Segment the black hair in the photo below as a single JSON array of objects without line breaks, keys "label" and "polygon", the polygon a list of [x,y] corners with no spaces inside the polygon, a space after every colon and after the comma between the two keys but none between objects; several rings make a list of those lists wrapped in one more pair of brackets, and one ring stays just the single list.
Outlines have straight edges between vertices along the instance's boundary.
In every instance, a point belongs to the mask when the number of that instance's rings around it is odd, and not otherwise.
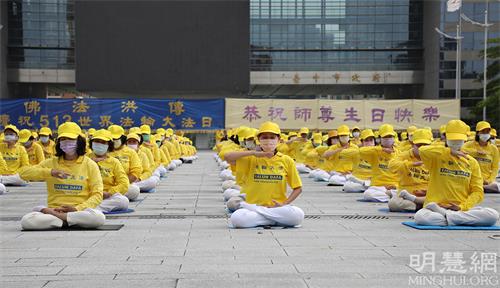
[{"label": "black hair", "polygon": [[[79,135],[76,140],[77,140],[77,147],[76,151],[78,156],[82,156],[86,154],[86,146],[87,144],[85,138]],[[56,150],[56,154],[54,154],[58,157],[66,155],[65,154],[60,147],[60,141],[61,140],[57,139],[55,148]]]},{"label": "black hair", "polygon": [[[114,150],[114,144],[112,140],[111,140],[107,142],[108,144],[108,152],[113,152]],[[90,148],[92,148],[92,144],[95,139],[93,138],[94,139],[90,140]]]},{"label": "black hair", "polygon": [[229,138],[229,139],[234,142],[234,143],[239,145],[240,144],[238,139],[237,135],[234,135]]},{"label": "black hair", "polygon": [[[124,145],[126,143],[127,139],[128,138],[124,135],[122,135],[117,139],[113,139],[116,140],[120,140],[120,146]],[[113,147],[114,149],[114,145],[113,143]]]}]

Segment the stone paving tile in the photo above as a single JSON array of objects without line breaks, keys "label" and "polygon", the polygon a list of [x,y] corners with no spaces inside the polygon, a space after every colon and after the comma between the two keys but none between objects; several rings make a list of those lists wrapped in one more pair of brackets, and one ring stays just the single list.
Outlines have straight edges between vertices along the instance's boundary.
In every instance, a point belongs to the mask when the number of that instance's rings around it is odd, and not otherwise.
[{"label": "stone paving tile", "polygon": [[[0,287],[225,287],[391,287],[408,287],[410,278],[420,274],[410,266],[410,255],[432,251],[438,255],[451,251],[462,252],[468,256],[475,252],[500,252],[499,242],[488,237],[499,233],[483,231],[418,231],[399,224],[412,216],[407,214],[378,212],[386,204],[356,202],[362,195],[342,193],[340,188],[326,186],[303,176],[304,192],[295,203],[309,215],[321,216],[316,219],[306,218],[300,229],[228,229],[216,163],[209,152],[200,152],[200,158],[193,164],[185,164],[169,174],[160,184],[155,193],[141,194],[138,202],[131,202],[134,213],[108,217],[107,224],[126,224],[120,231],[85,231],[21,232],[18,220],[34,206],[44,202],[46,195],[44,183],[32,183],[27,187],[10,187],[8,192],[0,197]],[[500,195],[487,194],[483,206],[500,208]],[[389,219],[342,219],[341,215],[368,215],[387,216]],[[439,285],[421,285],[418,287],[439,287]]]}]

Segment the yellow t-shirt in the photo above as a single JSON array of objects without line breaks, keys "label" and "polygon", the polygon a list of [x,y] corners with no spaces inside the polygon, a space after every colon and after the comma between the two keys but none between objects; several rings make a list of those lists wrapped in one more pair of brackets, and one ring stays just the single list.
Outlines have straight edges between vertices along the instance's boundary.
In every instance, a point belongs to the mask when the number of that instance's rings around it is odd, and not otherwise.
[{"label": "yellow t-shirt", "polygon": [[353,165],[353,169],[352,174],[357,178],[361,180],[367,180],[371,179],[373,173],[371,164],[365,160],[360,158],[360,154],[358,149],[358,153],[355,155]]},{"label": "yellow t-shirt", "polygon": [[119,160],[126,174],[135,176],[136,178],[140,178],[143,168],[140,160],[138,154],[134,150],[130,148],[125,145],[123,145],[120,149],[116,149],[107,154]]},{"label": "yellow t-shirt", "polygon": [[[103,191],[112,194],[119,193],[123,194],[123,195],[127,193],[129,186],[129,180],[119,160],[113,157],[108,155],[108,157],[104,160],[97,162],[101,175],[103,183]],[[96,157],[93,153],[90,158]]]},{"label": "yellow t-shirt", "polygon": [[49,141],[46,145],[44,144],[40,141],[36,142],[42,147],[44,153],[44,157],[47,159],[54,157],[56,157],[55,154],[56,153],[55,148],[56,145],[54,141],[53,140],[49,140]]},{"label": "yellow t-shirt", "polygon": [[294,161],[288,156],[279,152],[271,158],[250,156],[241,158],[236,161],[238,169],[242,171],[247,175],[245,184],[242,188],[242,193],[246,193],[246,201],[251,204],[255,204],[263,206],[270,206],[274,204],[272,200],[282,203],[286,201],[287,183],[293,190],[302,186],[302,182],[296,169]]},{"label": "yellow t-shirt", "polygon": [[431,202],[435,202],[439,204],[449,204],[453,203],[460,206],[462,211],[467,211],[482,201],[484,197],[483,186],[479,164],[473,157],[469,156],[465,158],[452,156],[450,148],[436,145],[420,147],[419,152],[420,156],[425,165],[429,170],[430,174],[429,183],[424,206]]},{"label": "yellow t-shirt", "polygon": [[409,150],[399,154],[389,162],[389,168],[395,173],[399,176],[399,182],[398,186],[399,190],[406,190],[411,193],[418,190],[427,190],[428,186],[429,176],[429,172],[425,165],[418,166],[414,166],[413,163],[421,161],[414,156],[413,150]]},{"label": "yellow t-shirt", "polygon": [[17,174],[21,168],[25,167],[30,166],[29,162],[29,158],[27,153],[24,147],[18,144],[13,146],[15,147],[9,148],[6,143],[0,143],[0,152],[2,154],[8,169],[0,171],[0,174],[5,175],[10,175]]},{"label": "yellow t-shirt", "polygon": [[398,187],[399,178],[398,175],[389,169],[389,163],[392,159],[396,157],[399,152],[395,147],[393,153],[387,153],[383,151],[381,146],[373,146],[369,147],[363,147],[359,149],[360,154],[360,158],[365,160],[372,166],[372,171],[371,186],[390,186],[392,185]]},{"label": "yellow t-shirt", "polygon": [[151,163],[148,156],[143,150],[139,149],[139,151],[137,152],[142,168],[142,173],[139,178],[141,180],[145,180],[152,176],[153,170],[154,169],[151,165]]},{"label": "yellow t-shirt", "polygon": [[[332,169],[326,171],[335,171],[341,173],[348,173],[352,172],[353,166],[359,150],[358,146],[350,142],[348,148],[345,149],[329,157],[327,160],[331,165],[327,167]],[[330,151],[337,150],[343,146],[339,143],[331,146],[328,150]]]},{"label": "yellow t-shirt", "polygon": [[297,163],[304,163],[305,159],[305,157],[301,152],[304,147],[311,142],[308,140],[306,141],[295,141],[290,144],[289,145],[291,151],[294,158]]},{"label": "yellow t-shirt", "polygon": [[30,165],[36,165],[40,163],[45,160],[43,149],[40,144],[39,144],[36,142],[34,142],[30,148],[25,148],[28,154],[29,161]]},{"label": "yellow t-shirt", "polygon": [[498,150],[495,146],[490,143],[483,147],[479,145],[478,141],[471,141],[464,144],[462,150],[477,160],[480,167],[481,173],[483,180],[489,184],[495,181],[497,174],[498,176],[499,162],[499,154]]},{"label": "yellow t-shirt", "polygon": [[[45,160],[39,164],[31,167],[23,167],[20,172],[20,177],[25,180],[38,181],[46,181],[48,192],[47,202],[49,208],[55,208],[64,205],[74,206],[79,212],[87,208],[95,208],[102,202],[103,196],[103,183],[98,165],[92,160],[85,156],[79,156],[76,160],[68,161],[61,157],[56,157]],[[51,176],[51,169],[61,170],[72,175],[65,179],[61,179]]]}]

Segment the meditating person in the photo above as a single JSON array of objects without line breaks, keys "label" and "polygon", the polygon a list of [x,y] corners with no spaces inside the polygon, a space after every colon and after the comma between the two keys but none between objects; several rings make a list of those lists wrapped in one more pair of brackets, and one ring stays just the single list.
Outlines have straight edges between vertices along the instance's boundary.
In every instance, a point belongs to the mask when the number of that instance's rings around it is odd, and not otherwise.
[{"label": "meditating person", "polygon": [[21,178],[18,173],[22,168],[30,166],[29,161],[28,154],[26,150],[23,146],[18,143],[19,137],[19,131],[16,126],[12,125],[6,125],[4,131],[4,138],[3,143],[0,143],[0,153],[2,154],[3,158],[6,163],[6,167],[3,167],[0,171],[0,183],[5,185],[18,186],[22,186],[28,183]]},{"label": "meditating person", "polygon": [[337,128],[337,133],[339,137],[339,143],[331,146],[323,155],[324,158],[332,164],[332,171],[330,171],[330,177],[328,180],[329,185],[343,186],[346,182],[348,177],[351,175],[355,158],[358,154],[359,148],[356,144],[350,142],[349,129],[348,125],[342,125]]},{"label": "meditating person", "polygon": [[113,157],[107,152],[113,152],[113,143],[111,133],[105,129],[100,129],[95,132],[91,141],[92,152],[89,156],[92,160],[98,164],[103,182],[103,202],[96,208],[104,212],[121,211],[128,210],[129,200],[125,195],[127,194],[129,186],[129,180],[120,161]]},{"label": "meditating person", "polygon": [[[343,191],[349,193],[353,192],[354,193],[364,192],[370,185],[370,180],[372,176],[372,168],[369,162],[364,159],[360,159],[359,150],[357,154],[354,158],[352,175],[348,176],[346,182],[343,187]],[[371,147],[375,146],[375,135],[371,129],[366,129],[361,132],[362,147]]]},{"label": "meditating person", "polygon": [[[158,184],[160,180],[159,176],[151,174],[154,168],[154,164],[155,163],[151,164],[150,159],[147,154],[143,150],[138,147],[142,141],[142,137],[135,133],[130,133],[127,135],[127,139],[126,143],[129,148],[136,152],[141,162],[142,170],[141,174],[132,184],[136,185],[140,190],[142,192],[148,192],[155,188]],[[148,151],[146,147],[146,151]]]},{"label": "meditating person", "polygon": [[39,137],[39,141],[38,142],[42,147],[44,154],[45,159],[48,159],[54,157],[56,151],[55,150],[55,143],[53,140],[52,131],[50,128],[46,127],[42,127],[38,133]]},{"label": "meditating person", "polygon": [[79,126],[73,122],[67,122],[59,126],[55,157],[45,160],[39,165],[23,167],[20,172],[20,176],[25,180],[46,181],[48,193],[47,198],[47,206],[43,205],[34,207],[32,212],[22,217],[21,225],[24,230],[44,230],[54,228],[60,228],[64,226],[80,226],[86,228],[94,228],[103,225],[105,221],[105,215],[96,208],[101,202],[103,198],[103,184],[98,165],[85,155],[86,145],[86,140],[81,136],[82,132]]},{"label": "meditating person", "polygon": [[[266,122],[261,125],[257,135],[262,151],[240,151],[227,153],[225,158],[229,161],[235,161],[239,170],[245,171],[247,176],[242,192],[246,193],[246,201],[239,197],[232,197],[228,203],[233,205],[236,211],[231,216],[231,224],[237,228],[247,228],[266,225],[296,226],[301,224],[304,218],[304,212],[299,208],[290,204],[302,193],[302,183],[294,162],[290,157],[282,154],[276,150],[281,132],[279,126],[272,122]],[[294,189],[287,198],[287,185]]]},{"label": "meditating person", "polygon": [[419,154],[425,166],[429,169],[430,175],[428,188],[423,206],[414,216],[416,224],[423,225],[448,226],[458,225],[479,226],[490,226],[495,225],[499,218],[499,214],[495,209],[476,206],[482,202],[484,197],[483,184],[480,167],[477,160],[463,152],[462,148],[467,138],[467,125],[460,120],[451,120],[446,126],[446,147],[438,145],[430,145],[419,148]]},{"label": "meditating person", "polygon": [[418,129],[412,132],[412,148],[399,154],[389,162],[389,168],[399,176],[398,191],[391,190],[392,194],[388,196],[392,198],[388,202],[389,211],[394,212],[416,211],[421,208],[426,194],[429,178],[429,172],[427,168],[423,163],[419,155],[419,148],[432,144],[432,132],[426,129]]},{"label": "meditating person", "polygon": [[19,143],[25,148],[28,155],[29,163],[31,166],[36,165],[40,163],[45,160],[44,152],[42,146],[35,141],[35,138],[30,130],[26,129],[22,129],[19,133]]}]

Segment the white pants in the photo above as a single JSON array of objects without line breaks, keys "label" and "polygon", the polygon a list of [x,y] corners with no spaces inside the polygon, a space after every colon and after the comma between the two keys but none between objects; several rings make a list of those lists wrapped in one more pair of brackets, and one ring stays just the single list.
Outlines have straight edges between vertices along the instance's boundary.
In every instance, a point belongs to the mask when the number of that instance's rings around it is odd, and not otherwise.
[{"label": "white pants", "polygon": [[[233,180],[227,180],[223,182],[222,183],[221,188],[222,186],[222,191],[224,191],[230,188],[234,188],[235,186],[239,186],[235,183],[237,182]],[[238,190],[240,190],[239,188]]]},{"label": "white pants", "polygon": [[3,194],[7,191],[5,186],[4,185],[0,183],[0,195],[1,195]]},{"label": "white pants", "polygon": [[381,186],[370,186],[369,188],[364,191],[363,196],[364,199],[369,201],[382,202],[388,202],[390,198],[386,193],[387,189],[385,187]]},{"label": "white pants", "polygon": [[220,175],[220,179],[224,181],[229,180],[236,180],[236,179],[232,173],[232,171],[228,169],[224,169],[226,170],[221,171]]},{"label": "white pants", "polygon": [[162,165],[161,165],[157,167],[153,173],[153,176],[162,177],[164,177],[165,176],[167,172],[166,168]]},{"label": "white pants", "polygon": [[347,182],[347,178],[351,175],[350,174],[344,175],[340,173],[334,171],[328,181],[330,183],[328,184],[339,185],[343,185]]},{"label": "white pants", "polygon": [[15,174],[13,175],[0,175],[0,183],[1,183],[8,186],[10,185],[13,186],[21,186],[29,184],[21,178],[20,178],[19,174]]},{"label": "white pants", "polygon": [[241,193],[241,191],[236,189],[230,188],[228,189],[226,189],[223,193],[223,197],[225,202],[227,202],[231,197],[235,197],[240,195]]},{"label": "white pants", "polygon": [[416,211],[416,204],[413,202],[409,200],[404,199],[398,196],[394,196],[396,197],[393,197],[389,200],[388,205],[389,211],[394,212]]},{"label": "white pants", "polygon": [[182,165],[182,161],[178,159],[174,160],[171,161],[174,162],[177,168],[178,167]]},{"label": "white pants", "polygon": [[495,210],[491,208],[485,208],[477,206],[467,211],[458,211],[446,210],[446,217],[439,213],[430,210],[426,208],[421,209],[414,215],[415,222],[419,225],[448,226],[464,225],[467,226],[493,226],[499,220],[499,213]]},{"label": "white pants", "polygon": [[226,161],[224,161],[220,163],[220,166],[222,170],[226,169],[231,166],[229,164],[227,161]]},{"label": "white pants", "polygon": [[105,212],[119,211],[128,209],[129,201],[129,199],[125,196],[120,193],[116,193],[106,199],[103,199],[102,203],[95,209]]},{"label": "white pants", "polygon": [[266,225],[296,226],[301,224],[304,218],[304,213],[301,208],[289,205],[273,208],[269,208],[253,204],[249,204],[242,202],[242,207],[246,207],[236,210],[231,216],[231,222],[235,228],[248,228]]},{"label": "white pants", "polygon": [[171,161],[167,166],[166,169],[169,170],[173,170],[178,166],[173,162],[175,161]]},{"label": "white pants", "polygon": [[317,182],[318,181],[328,182],[331,176],[331,174],[323,170],[319,169],[315,174],[314,172],[314,178]]},{"label": "white pants", "polygon": [[[23,229],[28,230],[44,230],[54,228],[61,228],[63,225],[63,221],[55,216],[48,214],[44,214],[40,212],[31,212],[23,216],[21,220],[21,225]],[[69,226],[75,225],[86,228],[95,228],[103,225],[105,221],[105,216],[100,210],[88,208],[82,211],[72,212],[67,212],[67,222]]]},{"label": "white pants", "polygon": [[124,196],[128,198],[129,200],[133,200],[137,199],[140,193],[140,188],[134,183],[135,184],[130,184],[127,192]]},{"label": "white pants", "polygon": [[312,170],[305,165],[306,164],[300,163],[296,163],[296,168],[299,173],[310,173],[311,171]]},{"label": "white pants", "polygon": [[151,177],[142,181],[134,183],[134,185],[138,186],[141,192],[142,191],[148,191],[155,188],[158,184],[160,180],[159,177],[155,176],[151,176]]},{"label": "white pants", "polygon": [[343,187],[343,191],[346,192],[351,193],[355,193],[364,192],[367,188],[368,187],[364,185],[359,183],[348,180],[347,180]]},{"label": "white pants", "polygon": [[314,179],[316,174],[320,171],[322,170],[319,169],[315,169],[311,171],[310,170],[308,177],[309,178],[310,178]]}]

